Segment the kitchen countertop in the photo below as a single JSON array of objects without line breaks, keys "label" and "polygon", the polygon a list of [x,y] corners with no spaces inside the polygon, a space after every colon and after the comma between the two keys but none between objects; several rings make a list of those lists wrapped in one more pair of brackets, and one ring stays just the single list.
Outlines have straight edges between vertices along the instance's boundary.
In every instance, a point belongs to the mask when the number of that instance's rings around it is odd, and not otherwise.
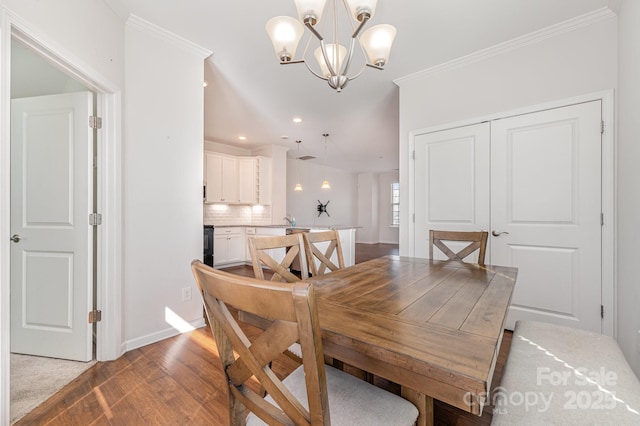
[{"label": "kitchen countertop", "polygon": [[298,225],[294,226],[286,225],[255,225],[237,224],[232,225],[214,225],[215,228],[245,227],[258,228],[266,228],[289,229],[334,229],[339,230],[352,229],[356,229],[360,228],[359,226],[339,225],[327,225],[323,226],[317,225]]}]

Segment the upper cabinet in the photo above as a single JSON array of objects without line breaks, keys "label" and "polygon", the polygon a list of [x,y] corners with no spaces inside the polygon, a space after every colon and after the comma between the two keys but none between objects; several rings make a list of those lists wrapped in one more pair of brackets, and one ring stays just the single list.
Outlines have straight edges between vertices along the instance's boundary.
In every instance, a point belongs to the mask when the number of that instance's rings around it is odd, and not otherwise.
[{"label": "upper cabinet", "polygon": [[205,156],[205,203],[245,204],[250,205],[260,204],[267,205],[271,203],[271,159],[267,157],[239,157],[207,152]]},{"label": "upper cabinet", "polygon": [[234,157],[210,153],[206,153],[205,158],[205,173],[206,179],[205,202],[210,203],[239,203],[238,178],[238,159]]}]

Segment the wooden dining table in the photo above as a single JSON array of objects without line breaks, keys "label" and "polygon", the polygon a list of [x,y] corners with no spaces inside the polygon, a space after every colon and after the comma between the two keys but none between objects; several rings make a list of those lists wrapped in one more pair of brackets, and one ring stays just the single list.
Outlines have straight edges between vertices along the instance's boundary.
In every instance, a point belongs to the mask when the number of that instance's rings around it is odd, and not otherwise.
[{"label": "wooden dining table", "polygon": [[516,268],[472,264],[395,256],[386,256],[355,265],[323,276],[308,278],[315,286],[325,355],[401,385],[403,396],[413,402],[419,409],[418,425],[433,424],[433,400],[438,400],[480,416],[487,400],[502,338],[506,318],[517,276]]}]

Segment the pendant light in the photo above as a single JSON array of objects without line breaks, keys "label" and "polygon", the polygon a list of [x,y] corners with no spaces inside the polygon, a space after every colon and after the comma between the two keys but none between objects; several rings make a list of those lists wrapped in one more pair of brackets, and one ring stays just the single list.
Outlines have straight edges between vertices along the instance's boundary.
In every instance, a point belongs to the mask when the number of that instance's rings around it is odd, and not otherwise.
[{"label": "pendant light", "polygon": [[297,140],[296,142],[297,146],[297,157],[296,161],[297,177],[296,179],[297,183],[295,184],[294,191],[300,191],[304,190],[300,182],[300,148],[301,140]]},{"label": "pendant light", "polygon": [[325,139],[324,154],[323,178],[323,183],[322,181],[321,189],[331,189],[330,183],[329,182],[326,178],[326,172],[327,152],[327,138],[329,135],[328,133],[324,133],[323,135]]}]

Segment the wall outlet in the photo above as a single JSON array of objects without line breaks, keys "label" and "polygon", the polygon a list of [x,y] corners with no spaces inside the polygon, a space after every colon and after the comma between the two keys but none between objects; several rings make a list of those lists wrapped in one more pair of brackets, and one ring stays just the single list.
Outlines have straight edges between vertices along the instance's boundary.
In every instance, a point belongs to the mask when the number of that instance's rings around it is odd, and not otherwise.
[{"label": "wall outlet", "polygon": [[183,288],[182,289],[182,301],[190,301],[192,297],[192,294],[191,287],[185,287]]}]

